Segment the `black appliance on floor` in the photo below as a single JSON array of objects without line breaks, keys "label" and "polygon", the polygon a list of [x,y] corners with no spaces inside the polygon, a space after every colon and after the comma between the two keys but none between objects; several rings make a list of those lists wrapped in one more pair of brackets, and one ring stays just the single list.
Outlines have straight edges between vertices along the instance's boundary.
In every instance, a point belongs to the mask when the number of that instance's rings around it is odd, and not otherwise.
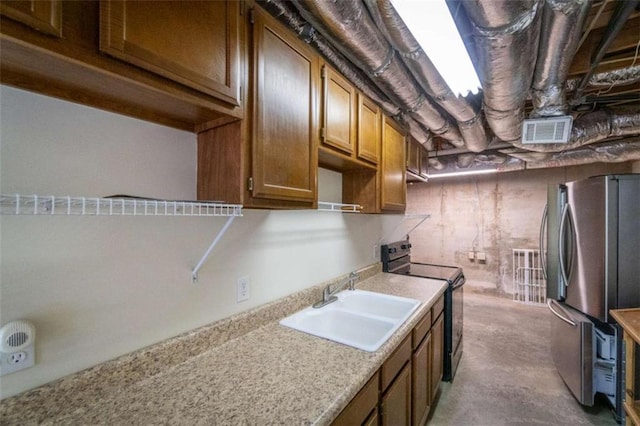
[{"label": "black appliance on floor", "polygon": [[444,343],[445,352],[444,356],[443,381],[452,381],[463,352],[463,287],[465,279],[462,269],[454,266],[447,266],[414,262],[411,262],[411,244],[408,239],[387,244],[381,246],[381,257],[384,272],[434,279],[447,281],[448,286],[445,292]]}]

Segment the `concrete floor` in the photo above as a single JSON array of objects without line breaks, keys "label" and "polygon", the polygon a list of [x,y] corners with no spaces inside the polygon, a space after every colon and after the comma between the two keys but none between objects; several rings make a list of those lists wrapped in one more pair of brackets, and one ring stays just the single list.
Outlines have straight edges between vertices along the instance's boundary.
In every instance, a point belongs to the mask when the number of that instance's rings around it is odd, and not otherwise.
[{"label": "concrete floor", "polygon": [[429,421],[429,425],[472,425],[477,426],[524,425],[617,425],[605,401],[600,401],[594,408],[585,409],[576,401],[556,371],[551,357],[549,339],[549,313],[547,308],[522,304],[503,298],[465,291],[464,320],[464,352],[456,375],[452,383],[441,382],[437,405]]}]

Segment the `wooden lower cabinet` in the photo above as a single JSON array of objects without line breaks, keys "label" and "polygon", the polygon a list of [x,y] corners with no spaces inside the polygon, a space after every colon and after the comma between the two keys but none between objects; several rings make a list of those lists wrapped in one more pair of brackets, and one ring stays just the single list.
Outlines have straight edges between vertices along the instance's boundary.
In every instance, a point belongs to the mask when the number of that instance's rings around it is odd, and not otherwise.
[{"label": "wooden lower cabinet", "polygon": [[378,425],[378,403],[379,393],[380,373],[376,372],[374,375],[334,421],[332,425],[341,426],[366,425]]},{"label": "wooden lower cabinet", "polygon": [[431,382],[432,387],[431,391],[432,399],[434,398],[437,392],[439,384],[443,376],[443,365],[444,335],[444,314],[442,311],[432,327],[432,341],[433,341],[431,373],[432,377]]},{"label": "wooden lower cabinet", "polygon": [[412,331],[398,347],[385,361],[381,367],[334,421],[332,425],[423,425],[427,422],[443,373],[444,326],[443,297],[440,297],[433,306],[416,325]]},{"label": "wooden lower cabinet", "polygon": [[381,424],[384,426],[390,426],[411,425],[411,419],[411,363],[409,362],[403,368],[382,398],[380,411],[381,413]]},{"label": "wooden lower cabinet", "polygon": [[417,425],[421,425],[425,424],[430,411],[432,400],[431,368],[432,362],[431,362],[433,351],[431,334],[429,333],[420,344],[413,354],[412,361],[412,424]]}]

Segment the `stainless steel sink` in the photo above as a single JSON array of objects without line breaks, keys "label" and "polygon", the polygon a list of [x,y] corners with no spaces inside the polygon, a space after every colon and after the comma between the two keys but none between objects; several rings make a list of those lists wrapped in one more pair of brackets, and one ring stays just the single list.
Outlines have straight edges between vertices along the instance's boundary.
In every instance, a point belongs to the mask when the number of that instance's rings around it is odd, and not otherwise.
[{"label": "stainless steel sink", "polygon": [[306,308],[280,321],[282,325],[310,334],[370,352],[376,351],[406,320],[417,308],[422,303],[418,300],[360,290],[346,290],[336,294],[338,300],[321,308]]}]

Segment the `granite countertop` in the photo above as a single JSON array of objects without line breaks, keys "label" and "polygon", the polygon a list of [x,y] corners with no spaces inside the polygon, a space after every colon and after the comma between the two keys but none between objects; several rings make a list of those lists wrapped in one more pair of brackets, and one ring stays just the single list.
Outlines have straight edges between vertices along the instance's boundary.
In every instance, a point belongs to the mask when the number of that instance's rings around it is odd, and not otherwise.
[{"label": "granite countertop", "polygon": [[[271,318],[263,325],[179,362],[167,365],[135,379],[127,378],[121,386],[114,379],[99,396],[69,403],[67,409],[56,407],[55,412],[42,412],[32,423],[95,424],[265,424],[329,424],[376,371],[444,291],[447,285],[441,281],[382,273],[377,273],[357,284],[357,288],[418,299],[423,302],[418,309],[378,351],[371,353],[309,335],[280,325],[277,318]],[[0,413],[0,419],[9,423],[23,416],[13,417],[31,404],[44,403],[38,399],[48,398],[50,404],[64,403],[61,398],[82,398],[72,395],[74,385],[67,383],[66,393],[52,385],[46,392],[31,392],[14,398]]]}]

